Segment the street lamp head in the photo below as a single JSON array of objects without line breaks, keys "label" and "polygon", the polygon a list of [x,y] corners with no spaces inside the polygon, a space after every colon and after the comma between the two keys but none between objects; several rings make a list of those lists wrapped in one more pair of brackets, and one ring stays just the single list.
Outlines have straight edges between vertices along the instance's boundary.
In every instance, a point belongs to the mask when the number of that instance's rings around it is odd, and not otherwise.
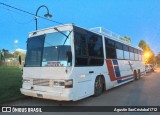
[{"label": "street lamp head", "polygon": [[49,18],[53,17],[52,16],[52,15],[48,13],[44,15],[44,17]]},{"label": "street lamp head", "polygon": [[18,40],[15,40],[14,43],[17,44],[18,42]]},{"label": "street lamp head", "polygon": [[38,12],[42,7],[46,8],[47,12],[48,13],[44,15],[44,17],[49,18],[53,17],[52,16],[49,12],[49,10],[47,6],[43,5],[42,5],[39,7],[38,8],[36,12],[35,18],[36,24],[36,32],[38,27],[37,26],[37,16]]}]

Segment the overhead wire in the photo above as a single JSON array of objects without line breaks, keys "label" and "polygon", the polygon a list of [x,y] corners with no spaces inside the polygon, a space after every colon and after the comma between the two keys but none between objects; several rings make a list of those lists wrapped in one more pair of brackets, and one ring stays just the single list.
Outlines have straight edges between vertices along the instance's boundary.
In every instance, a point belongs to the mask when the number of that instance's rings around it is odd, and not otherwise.
[{"label": "overhead wire", "polygon": [[[7,4],[0,2],[0,6],[1,5],[14,9],[19,11],[30,15],[34,16],[36,15],[32,13],[21,9]],[[35,16],[49,21],[52,22],[59,24],[64,25],[63,23],[53,20],[45,18],[46,17],[38,16],[39,15]]]},{"label": "overhead wire", "polygon": [[16,19],[15,18],[12,14],[12,13],[9,12],[19,13],[18,14],[20,13],[14,11],[7,8],[3,8],[7,10],[9,14],[16,23],[21,24],[29,24],[30,23],[35,19],[33,18],[28,21],[24,22],[20,22]]},{"label": "overhead wire", "polygon": [[[5,9],[12,12],[16,12],[12,10],[10,10],[13,9],[27,14],[34,16],[35,17],[36,17],[47,20],[48,21],[53,22],[58,24],[65,25],[63,23],[53,20],[48,19],[44,17],[40,16],[37,15],[37,16],[34,14],[24,10],[18,8],[4,3],[0,2],[0,6],[1,5],[5,6],[9,8],[5,8],[3,9]],[[14,19],[17,23],[23,24],[25,23],[22,23],[18,22]],[[26,23],[31,23],[29,22],[33,21],[33,19],[29,21]],[[70,32],[68,36],[66,35],[64,35],[68,37],[69,36],[71,32]],[[51,45],[52,44],[46,43],[47,44]],[[11,14],[10,15],[14,18]],[[7,9],[10,8],[11,8],[11,9]],[[17,11],[16,13],[18,13]]]}]

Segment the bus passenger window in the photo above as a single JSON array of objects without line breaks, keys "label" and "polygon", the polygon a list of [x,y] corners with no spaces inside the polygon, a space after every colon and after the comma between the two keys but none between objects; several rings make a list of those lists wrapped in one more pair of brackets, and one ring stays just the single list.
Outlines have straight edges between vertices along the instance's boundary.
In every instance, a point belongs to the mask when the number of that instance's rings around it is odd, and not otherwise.
[{"label": "bus passenger window", "polygon": [[89,56],[99,57],[103,57],[103,50],[102,39],[99,37],[94,35],[90,37],[89,36],[88,43]]},{"label": "bus passenger window", "polygon": [[86,39],[83,35],[76,33],[75,34],[75,65],[78,66],[87,66],[88,64],[88,56],[87,43]]},{"label": "bus passenger window", "polygon": [[117,58],[116,53],[115,42],[114,41],[109,39],[105,39],[106,53],[106,58],[111,59],[116,59]]},{"label": "bus passenger window", "polygon": [[86,38],[77,34],[75,37],[75,52],[77,56],[86,56],[87,54],[87,49]]}]

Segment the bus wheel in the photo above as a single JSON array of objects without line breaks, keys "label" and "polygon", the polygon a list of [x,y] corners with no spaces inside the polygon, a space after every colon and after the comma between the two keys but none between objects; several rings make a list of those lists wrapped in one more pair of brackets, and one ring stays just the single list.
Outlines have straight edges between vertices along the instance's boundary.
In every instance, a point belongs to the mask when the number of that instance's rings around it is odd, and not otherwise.
[{"label": "bus wheel", "polygon": [[137,73],[135,69],[134,72],[134,76],[135,80],[138,80],[137,75]]},{"label": "bus wheel", "polygon": [[94,89],[94,96],[98,96],[102,93],[103,89],[103,85],[102,78],[103,77],[100,76],[96,77]]},{"label": "bus wheel", "polygon": [[141,77],[141,73],[139,68],[138,70],[138,79],[142,78]]}]

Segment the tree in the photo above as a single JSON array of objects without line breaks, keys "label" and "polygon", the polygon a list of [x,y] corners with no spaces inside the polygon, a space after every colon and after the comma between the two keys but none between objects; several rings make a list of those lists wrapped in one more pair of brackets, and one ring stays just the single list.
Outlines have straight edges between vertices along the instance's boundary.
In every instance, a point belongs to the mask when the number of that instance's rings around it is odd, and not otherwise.
[{"label": "tree", "polygon": [[11,58],[14,57],[13,54],[11,54],[8,50],[4,49],[1,50],[1,55],[3,59],[7,58]]},{"label": "tree", "polygon": [[24,53],[17,51],[16,50],[13,54],[16,59],[17,57],[17,61],[20,55],[23,62],[25,60],[25,56],[26,56]]},{"label": "tree", "polygon": [[156,57],[156,60],[157,64],[160,64],[160,51]]},{"label": "tree", "polygon": [[149,51],[150,49],[149,45],[143,40],[141,40],[138,46],[144,50],[145,51]]},{"label": "tree", "polygon": [[131,43],[131,38],[127,36],[124,36],[124,37],[126,40],[127,41]]},{"label": "tree", "polygon": [[12,53],[11,53],[7,50],[6,49],[2,49],[1,51],[0,49],[0,65],[1,65],[5,64],[2,62],[4,62],[6,58],[13,58],[14,57]]},{"label": "tree", "polygon": [[2,57],[3,59],[2,51],[0,49],[0,67],[2,64]]},{"label": "tree", "polygon": [[151,49],[150,51],[150,57],[148,61],[148,63],[153,64],[155,64],[156,60],[156,58],[154,53]]},{"label": "tree", "polygon": [[[155,64],[156,60],[155,54],[154,53],[151,49],[149,45],[143,40],[140,41],[138,46],[143,49],[144,55],[144,60],[146,63]],[[148,54],[147,56],[145,55]]]},{"label": "tree", "polygon": [[131,43],[131,38],[127,36],[123,36],[125,37],[121,37],[120,39],[128,43]]}]

